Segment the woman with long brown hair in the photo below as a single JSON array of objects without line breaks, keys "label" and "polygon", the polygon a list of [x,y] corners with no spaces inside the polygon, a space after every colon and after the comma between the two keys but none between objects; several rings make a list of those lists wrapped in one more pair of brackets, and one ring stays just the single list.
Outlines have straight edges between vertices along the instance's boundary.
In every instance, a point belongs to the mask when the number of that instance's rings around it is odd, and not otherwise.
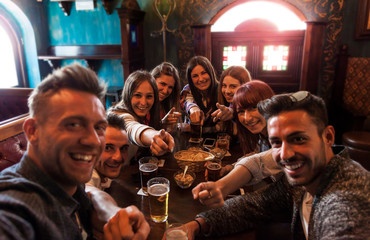
[{"label": "woman with long brown hair", "polygon": [[234,95],[239,88],[243,84],[251,81],[251,77],[249,71],[245,68],[241,66],[230,66],[221,74],[219,87],[218,92],[218,102],[216,105],[218,109],[214,112],[212,114],[214,121],[221,120],[217,124],[216,129],[220,132],[225,132],[232,136],[237,134],[235,121],[232,121],[233,117],[232,103]]},{"label": "woman with long brown hair", "polygon": [[163,129],[161,130],[159,110],[159,104],[158,91],[155,79],[149,72],[143,70],[139,70],[130,74],[125,82],[122,94],[122,100],[108,110],[122,116],[125,121],[125,126],[129,140],[137,146],[146,148],[150,147],[151,152],[156,155],[161,155],[172,150],[174,146],[174,141],[171,135]]},{"label": "woman with long brown hair", "polygon": [[217,101],[217,92],[219,83],[218,82],[215,71],[210,61],[206,57],[200,56],[194,56],[188,63],[186,73],[188,84],[182,89],[180,103],[181,107],[186,114],[185,121],[190,124],[190,122],[200,122],[203,126],[203,132],[215,132],[215,123],[211,114],[217,109],[216,105]]},{"label": "woman with long brown hair", "polygon": [[179,76],[178,71],[170,62],[164,62],[152,69],[151,74],[155,79],[157,85],[160,104],[160,115],[161,119],[162,127],[166,129],[167,127],[177,123],[179,118],[181,118],[181,113],[179,112],[180,86],[180,80]]}]

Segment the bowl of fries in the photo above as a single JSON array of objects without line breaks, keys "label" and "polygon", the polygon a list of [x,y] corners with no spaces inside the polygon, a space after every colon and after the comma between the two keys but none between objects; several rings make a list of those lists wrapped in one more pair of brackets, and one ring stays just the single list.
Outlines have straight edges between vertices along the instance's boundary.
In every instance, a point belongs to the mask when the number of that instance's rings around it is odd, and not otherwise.
[{"label": "bowl of fries", "polygon": [[181,169],[185,169],[185,166],[188,166],[188,171],[195,172],[200,172],[205,170],[205,166],[208,160],[210,160],[214,159],[214,155],[212,153],[201,150],[182,150],[180,151],[179,151],[174,154],[174,158],[176,159],[177,163]]}]

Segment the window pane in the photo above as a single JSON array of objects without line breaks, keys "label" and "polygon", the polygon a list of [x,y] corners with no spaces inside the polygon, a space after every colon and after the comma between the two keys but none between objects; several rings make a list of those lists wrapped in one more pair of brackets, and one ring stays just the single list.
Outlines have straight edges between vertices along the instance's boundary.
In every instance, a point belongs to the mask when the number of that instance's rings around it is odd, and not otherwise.
[{"label": "window pane", "polygon": [[0,87],[3,88],[7,88],[17,86],[19,85],[15,63],[13,48],[11,41],[7,33],[4,28],[0,25],[0,74]]},{"label": "window pane", "polygon": [[247,51],[247,47],[245,46],[225,46],[223,50],[223,70],[227,69],[229,66],[233,66],[234,65],[246,67],[246,61]]},{"label": "window pane", "polygon": [[266,71],[286,71],[287,69],[289,50],[289,46],[281,45],[266,45],[265,47],[264,45],[263,60],[263,70]]},{"label": "window pane", "polygon": [[211,27],[211,32],[222,32],[233,31],[240,24],[245,21],[252,19],[265,19],[276,24],[279,30],[279,31],[292,30],[306,30],[306,23],[297,16],[296,14],[286,7],[278,3],[274,3],[270,1],[250,1],[245,3],[237,5],[225,12]]}]

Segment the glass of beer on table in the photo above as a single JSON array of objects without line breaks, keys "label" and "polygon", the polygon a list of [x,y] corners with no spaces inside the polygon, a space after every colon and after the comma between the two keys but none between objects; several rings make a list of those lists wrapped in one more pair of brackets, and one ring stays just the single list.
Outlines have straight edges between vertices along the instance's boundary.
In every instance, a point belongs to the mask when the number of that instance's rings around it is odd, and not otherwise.
[{"label": "glass of beer on table", "polygon": [[167,220],[168,216],[168,202],[170,187],[170,182],[168,179],[161,177],[156,177],[151,179],[150,179],[147,184],[149,196],[150,212],[151,217],[152,221],[157,222],[157,223],[164,222]]},{"label": "glass of beer on table", "polygon": [[229,150],[229,148],[230,136],[226,133],[218,133],[217,136],[216,147],[221,148],[219,149]]},{"label": "glass of beer on table", "polygon": [[200,143],[201,142],[202,134],[202,127],[201,122],[192,122],[190,123],[191,133],[191,141],[196,143]]},{"label": "glass of beer on table", "polygon": [[188,231],[187,227],[183,224],[179,223],[171,223],[167,228],[166,233],[165,231],[166,236],[166,240],[188,240],[187,234],[188,236]]},{"label": "glass of beer on table", "polygon": [[220,178],[220,174],[222,165],[221,163],[221,159],[217,158],[210,160],[208,160],[206,166],[207,170],[206,181],[216,181]]},{"label": "glass of beer on table", "polygon": [[143,193],[147,194],[147,184],[148,180],[157,176],[158,166],[158,159],[155,157],[147,156],[149,157],[144,157],[140,159],[139,160],[139,167],[141,183],[141,186]]}]

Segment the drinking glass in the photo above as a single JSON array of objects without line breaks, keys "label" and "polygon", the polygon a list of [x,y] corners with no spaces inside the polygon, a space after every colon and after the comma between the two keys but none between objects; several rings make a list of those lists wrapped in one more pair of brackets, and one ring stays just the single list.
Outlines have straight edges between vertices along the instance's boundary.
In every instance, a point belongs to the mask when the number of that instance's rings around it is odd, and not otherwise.
[{"label": "drinking glass", "polygon": [[229,148],[230,136],[226,133],[221,133],[217,134],[216,148],[217,147],[225,150],[229,150]]},{"label": "drinking glass", "polygon": [[201,142],[202,132],[202,127],[201,122],[196,122],[198,123],[192,122],[190,123],[191,133],[191,138],[192,142],[199,143]]},{"label": "drinking glass", "polygon": [[206,180],[209,181],[216,181],[220,178],[220,174],[222,165],[221,163],[221,159],[216,159],[216,158],[212,160],[208,160],[206,165],[207,171]]},{"label": "drinking glass", "polygon": [[179,223],[171,223],[167,228],[166,233],[165,231],[166,236],[166,240],[188,240],[188,231],[187,227],[183,224]]},{"label": "drinking glass", "polygon": [[147,184],[149,196],[150,212],[151,217],[152,221],[157,222],[157,223],[164,222],[167,220],[168,216],[168,202],[170,187],[170,183],[168,179],[161,177],[156,177],[151,179],[150,179]]},{"label": "drinking glass", "polygon": [[140,159],[139,160],[139,167],[141,183],[141,186],[143,193],[147,194],[147,184],[148,180],[157,176],[158,166],[158,159],[155,157],[144,157]]}]

